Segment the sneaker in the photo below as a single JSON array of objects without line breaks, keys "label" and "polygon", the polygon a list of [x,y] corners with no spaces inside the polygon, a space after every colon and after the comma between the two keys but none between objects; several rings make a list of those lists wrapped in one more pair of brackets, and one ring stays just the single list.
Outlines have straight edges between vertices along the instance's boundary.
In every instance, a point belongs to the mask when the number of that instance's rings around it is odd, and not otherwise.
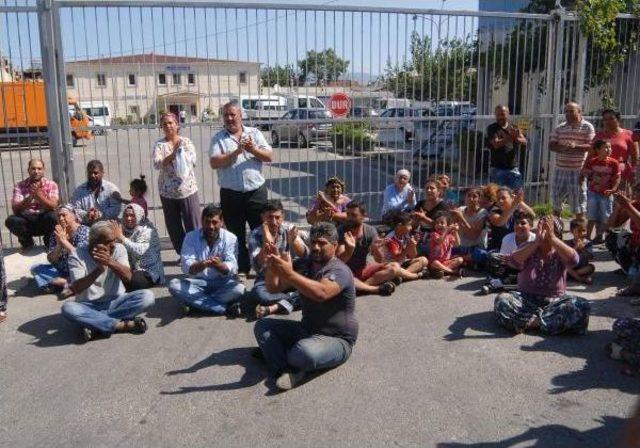
[{"label": "sneaker", "polygon": [[85,342],[89,342],[90,341],[94,338],[94,334],[92,330],[88,328],[84,327],[82,330],[82,335]]},{"label": "sneaker", "polygon": [[481,288],[481,293],[484,295],[488,295],[491,291],[490,286],[488,285],[483,285]]},{"label": "sneaker", "polygon": [[395,277],[392,281],[395,286],[398,286],[403,283],[403,278],[401,277]]},{"label": "sneaker", "polygon": [[233,319],[242,317],[243,313],[242,312],[242,308],[240,302],[235,302],[230,304],[229,304],[226,309],[225,314],[227,317]]},{"label": "sneaker", "polygon": [[599,235],[591,241],[593,245],[599,245],[604,244],[604,240],[602,236],[603,235]]},{"label": "sneaker", "polygon": [[442,279],[444,276],[444,271],[435,269],[430,272],[427,270],[423,271],[423,275],[422,278],[425,279],[425,278]]},{"label": "sneaker", "polygon": [[385,282],[379,286],[379,294],[382,296],[390,296],[395,290],[395,284],[392,282]]},{"label": "sneaker", "polygon": [[32,237],[27,237],[25,238],[19,238],[18,241],[22,248],[22,250],[27,250],[34,246],[34,241]]},{"label": "sneaker", "polygon": [[276,387],[280,390],[284,391],[289,390],[295,387],[300,384],[300,383],[304,377],[304,372],[299,372],[295,373],[287,372],[282,374],[277,378],[276,383]]},{"label": "sneaker", "polygon": [[189,305],[183,304],[182,307],[182,311],[184,315],[186,315],[190,314],[191,310],[191,307]]}]

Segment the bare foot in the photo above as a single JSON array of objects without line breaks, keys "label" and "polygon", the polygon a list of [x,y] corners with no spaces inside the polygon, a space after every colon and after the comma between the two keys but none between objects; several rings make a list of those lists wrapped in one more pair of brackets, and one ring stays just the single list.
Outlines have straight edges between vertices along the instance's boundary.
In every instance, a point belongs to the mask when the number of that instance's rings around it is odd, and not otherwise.
[{"label": "bare foot", "polygon": [[4,322],[7,319],[7,315],[6,311],[0,311],[0,323]]},{"label": "bare foot", "polygon": [[265,306],[261,305],[257,305],[256,310],[256,317],[259,319],[275,313],[278,311],[278,306],[279,305],[276,304],[272,305]]}]

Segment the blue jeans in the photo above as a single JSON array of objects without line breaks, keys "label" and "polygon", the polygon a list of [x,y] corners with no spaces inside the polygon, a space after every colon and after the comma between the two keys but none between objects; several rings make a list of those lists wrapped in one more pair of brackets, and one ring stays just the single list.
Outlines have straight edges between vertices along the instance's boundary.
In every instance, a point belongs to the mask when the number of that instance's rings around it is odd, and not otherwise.
[{"label": "blue jeans", "polygon": [[254,328],[255,337],[268,365],[276,375],[286,371],[301,371],[308,372],[337,366],[345,362],[350,356],[352,349],[351,345],[345,340],[341,338],[315,334],[310,334],[303,326],[301,322],[268,318],[264,318],[257,321]]},{"label": "blue jeans", "polygon": [[138,290],[108,299],[82,302],[67,302],[63,304],[62,309],[63,316],[73,322],[77,323],[83,327],[98,331],[104,334],[110,334],[114,332],[116,324],[123,320],[130,320],[155,303],[155,298],[152,290]]},{"label": "blue jeans", "polygon": [[523,184],[522,176],[518,168],[508,169],[510,170],[492,167],[490,171],[490,181],[502,186],[506,186],[510,188],[515,191],[521,189]]},{"label": "blue jeans", "polygon": [[607,196],[591,191],[587,191],[587,216],[588,220],[594,221],[597,223],[606,223],[613,211],[613,196]]},{"label": "blue jeans", "polygon": [[225,277],[218,277],[212,280],[207,280],[199,278],[190,278],[174,279],[170,281],[168,288],[171,295],[181,302],[187,305],[203,311],[219,315],[224,314],[229,303],[236,301],[241,298],[245,291],[244,285],[235,278],[231,276]]},{"label": "blue jeans", "polygon": [[266,285],[264,280],[259,280],[254,283],[253,291],[251,291],[260,304],[265,305],[275,304],[276,303],[280,305],[288,314],[292,312],[299,302],[299,294],[295,291],[291,292],[271,293],[267,291]]},{"label": "blue jeans", "polygon": [[36,281],[38,288],[42,288],[50,284],[53,279],[61,277],[61,275],[57,268],[51,264],[34,264],[30,269],[31,273]]}]

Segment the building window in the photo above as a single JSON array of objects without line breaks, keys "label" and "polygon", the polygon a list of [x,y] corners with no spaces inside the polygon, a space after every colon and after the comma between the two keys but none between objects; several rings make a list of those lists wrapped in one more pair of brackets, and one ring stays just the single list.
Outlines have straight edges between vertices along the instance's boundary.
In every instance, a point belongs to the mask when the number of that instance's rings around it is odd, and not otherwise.
[{"label": "building window", "polygon": [[188,84],[191,85],[195,85],[196,81],[195,80],[195,74],[193,73],[189,73],[187,76]]},{"label": "building window", "polygon": [[197,115],[197,109],[196,105],[190,105],[190,110],[191,116],[196,117]]},{"label": "building window", "polygon": [[167,84],[167,80],[166,75],[165,73],[159,73],[158,76],[158,85],[163,85],[163,86]]},{"label": "building window", "polygon": [[75,85],[74,76],[71,74],[67,74],[66,77],[66,86],[69,88],[73,88]]},{"label": "building window", "polygon": [[128,86],[135,86],[136,84],[136,75],[134,74],[128,74]]},{"label": "building window", "polygon": [[242,84],[247,84],[247,72],[239,72],[239,83]]},{"label": "building window", "polygon": [[181,74],[179,73],[173,73],[172,75],[172,79],[173,85],[180,85],[181,83]]},{"label": "building window", "polygon": [[97,74],[97,86],[100,87],[105,87],[106,85],[106,75],[104,74]]}]

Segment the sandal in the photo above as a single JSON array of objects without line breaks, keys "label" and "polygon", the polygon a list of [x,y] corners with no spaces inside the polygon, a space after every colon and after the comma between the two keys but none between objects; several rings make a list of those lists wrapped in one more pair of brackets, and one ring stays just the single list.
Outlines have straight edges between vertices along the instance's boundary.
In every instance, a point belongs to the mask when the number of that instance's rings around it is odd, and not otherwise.
[{"label": "sandal", "polygon": [[143,334],[147,331],[148,327],[146,322],[144,318],[140,317],[135,317],[133,320],[134,326],[131,332],[135,334]]},{"label": "sandal", "polygon": [[259,305],[261,304],[257,305],[255,310],[256,312],[256,318],[260,319],[261,318],[268,316],[278,311],[272,311],[270,307],[274,305]]}]

